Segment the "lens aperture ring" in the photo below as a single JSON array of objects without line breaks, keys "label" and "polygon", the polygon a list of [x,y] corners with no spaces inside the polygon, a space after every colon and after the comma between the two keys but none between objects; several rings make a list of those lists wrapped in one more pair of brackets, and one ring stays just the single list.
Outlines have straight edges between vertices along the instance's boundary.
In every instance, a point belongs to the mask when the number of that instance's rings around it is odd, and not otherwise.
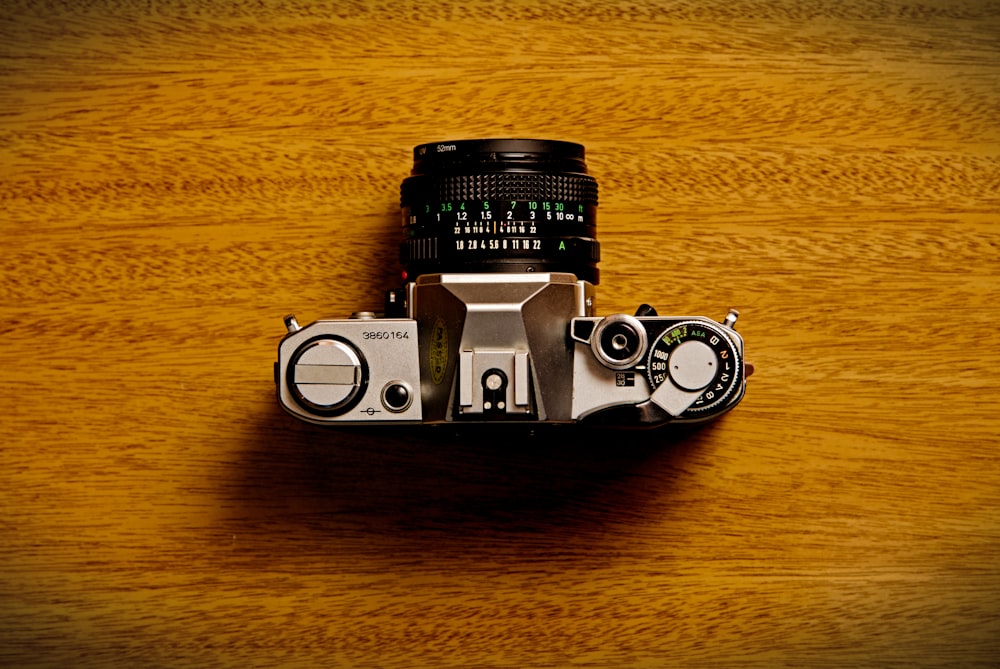
[{"label": "lens aperture ring", "polygon": [[[519,263],[521,255],[530,256],[547,254],[553,259],[564,261],[564,256],[573,262],[596,263],[600,262],[600,246],[597,240],[587,238],[571,237],[540,239],[536,247],[533,240],[499,240],[495,249],[483,248],[483,253],[472,258],[455,251],[454,245],[440,244],[438,237],[423,237],[405,240],[401,245],[400,256],[403,264],[418,262],[440,261],[450,259],[478,263],[495,259],[506,258]],[[515,248],[515,241],[520,245]]]},{"label": "lens aperture ring", "polygon": [[590,205],[598,205],[598,188],[596,180],[588,175],[514,172],[488,172],[468,175],[420,175],[408,177],[401,184],[401,207],[410,207],[419,203],[476,200],[504,199],[513,200],[552,200],[581,202]]}]

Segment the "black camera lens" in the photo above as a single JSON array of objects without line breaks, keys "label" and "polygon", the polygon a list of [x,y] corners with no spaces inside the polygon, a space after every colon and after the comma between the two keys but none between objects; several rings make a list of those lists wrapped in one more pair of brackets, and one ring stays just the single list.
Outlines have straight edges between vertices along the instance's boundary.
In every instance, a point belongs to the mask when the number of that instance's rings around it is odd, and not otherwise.
[{"label": "black camera lens", "polygon": [[456,272],[568,272],[597,285],[598,279],[599,244],[596,238],[597,181],[587,174],[583,145],[568,142],[531,139],[482,139],[440,142],[415,146],[413,172],[401,184],[401,203],[405,235],[400,254],[409,281],[422,274]]}]

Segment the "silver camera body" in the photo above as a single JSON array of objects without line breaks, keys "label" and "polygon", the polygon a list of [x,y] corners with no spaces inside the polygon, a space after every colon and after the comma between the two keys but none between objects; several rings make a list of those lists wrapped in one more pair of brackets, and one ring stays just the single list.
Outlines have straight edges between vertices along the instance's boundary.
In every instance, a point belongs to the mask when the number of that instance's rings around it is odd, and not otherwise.
[{"label": "silver camera body", "polygon": [[320,320],[302,328],[292,315],[284,320],[288,332],[279,345],[275,376],[280,405],[290,414],[308,422],[334,425],[505,423],[542,424],[588,423],[626,427],[651,427],[667,423],[699,423],[732,409],[744,396],[746,381],[743,339],[734,329],[737,313],[731,310],[721,323],[702,317],[659,317],[653,308],[643,304],[634,315],[595,316],[593,306],[599,254],[594,229],[596,185],[583,168],[583,146],[540,140],[469,140],[415,147],[415,172],[403,185],[403,223],[408,232],[400,252],[410,278],[400,289],[388,291],[384,313],[359,312],[346,319]]}]

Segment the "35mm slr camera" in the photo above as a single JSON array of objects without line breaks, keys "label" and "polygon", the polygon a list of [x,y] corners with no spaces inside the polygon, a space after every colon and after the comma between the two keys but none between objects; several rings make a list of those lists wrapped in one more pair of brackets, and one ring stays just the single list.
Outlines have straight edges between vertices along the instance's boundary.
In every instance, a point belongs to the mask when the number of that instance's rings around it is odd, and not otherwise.
[{"label": "35mm slr camera", "polygon": [[648,426],[706,421],[732,409],[744,395],[746,380],[743,340],[734,329],[737,313],[731,310],[722,323],[701,316],[661,316],[645,304],[633,315],[594,316],[593,302],[600,252],[596,235],[597,181],[587,174],[583,146],[570,142],[527,139],[485,139],[443,142],[416,146],[412,174],[401,183],[401,201],[404,236],[401,247],[405,286],[387,291],[384,313],[358,312],[347,319],[321,320],[302,328],[292,315],[284,319],[288,332],[279,345],[275,376],[281,406],[298,419],[321,424],[441,424],[515,422],[529,424],[591,423],[622,426]]}]

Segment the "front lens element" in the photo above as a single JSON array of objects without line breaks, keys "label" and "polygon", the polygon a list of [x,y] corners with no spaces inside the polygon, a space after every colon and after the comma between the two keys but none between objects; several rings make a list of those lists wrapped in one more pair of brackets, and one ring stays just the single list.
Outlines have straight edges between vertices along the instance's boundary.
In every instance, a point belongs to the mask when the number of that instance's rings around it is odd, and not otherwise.
[{"label": "front lens element", "polygon": [[594,284],[598,283],[599,245],[596,238],[597,181],[586,173],[584,147],[576,143],[527,139],[483,139],[424,144],[414,148],[414,169],[401,185],[401,203],[405,236],[400,255],[410,280],[427,273],[466,272],[568,272]]}]

